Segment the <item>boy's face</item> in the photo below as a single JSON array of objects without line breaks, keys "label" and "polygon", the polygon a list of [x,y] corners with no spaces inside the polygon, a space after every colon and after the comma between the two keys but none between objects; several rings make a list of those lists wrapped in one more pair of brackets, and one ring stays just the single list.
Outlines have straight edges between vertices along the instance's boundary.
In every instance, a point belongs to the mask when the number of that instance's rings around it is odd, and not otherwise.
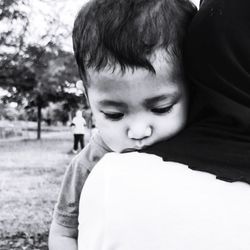
[{"label": "boy's face", "polygon": [[152,64],[156,71],[155,75],[144,69],[136,69],[133,71],[129,69],[123,74],[117,68],[114,72],[111,68],[97,72],[93,70],[89,71],[90,79],[90,86],[88,89],[88,95],[89,101],[97,127],[105,143],[115,152],[125,152],[139,150],[161,140],[167,139],[173,136],[181,130],[185,124],[187,115],[187,91],[182,80],[182,77],[173,70],[173,63],[168,62],[157,52]]}]

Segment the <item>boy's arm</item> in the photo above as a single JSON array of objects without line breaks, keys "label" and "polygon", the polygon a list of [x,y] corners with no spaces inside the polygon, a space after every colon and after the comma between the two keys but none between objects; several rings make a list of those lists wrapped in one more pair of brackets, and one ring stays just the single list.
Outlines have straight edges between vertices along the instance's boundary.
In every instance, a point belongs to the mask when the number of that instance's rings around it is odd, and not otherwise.
[{"label": "boy's arm", "polygon": [[81,191],[86,179],[87,179],[88,175],[94,166],[104,154],[108,152],[106,147],[104,146],[99,134],[96,134],[90,141],[89,143],[79,155],[74,158],[65,173],[64,178],[58,200],[57,205],[56,203],[53,219],[50,230],[49,241],[49,249],[52,250],[73,250],[77,249],[78,224],[79,202]]},{"label": "boy's arm", "polygon": [[61,189],[56,206],[55,206],[52,223],[50,228],[49,239],[49,250],[77,250],[77,242],[78,228],[77,224],[78,210],[78,205],[81,189],[87,177],[88,173],[87,169],[82,167],[78,161],[76,157],[71,163],[67,169],[65,173],[63,183],[62,181]]},{"label": "boy's arm", "polygon": [[77,228],[71,228],[59,225],[54,219],[53,221],[50,228],[49,239],[49,250],[77,250],[77,238],[78,232]]},{"label": "boy's arm", "polygon": [[[56,206],[55,207],[49,237],[49,250],[77,250],[78,221],[78,217],[79,201],[82,188],[87,177],[89,173],[89,165],[85,158],[87,152],[81,152],[81,155],[76,156],[71,162],[66,171],[64,177]],[[85,151],[89,149],[87,145]]]}]

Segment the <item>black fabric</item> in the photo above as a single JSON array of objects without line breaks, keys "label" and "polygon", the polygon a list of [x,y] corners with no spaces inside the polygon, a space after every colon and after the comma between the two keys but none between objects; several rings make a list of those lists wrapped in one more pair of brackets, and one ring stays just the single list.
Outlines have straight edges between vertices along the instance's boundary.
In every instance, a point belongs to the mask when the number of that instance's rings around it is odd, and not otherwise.
[{"label": "black fabric", "polygon": [[150,147],[145,151],[161,156],[166,160],[176,161],[189,165],[190,168],[215,174],[218,178],[229,181],[242,181],[250,183],[250,0],[203,0],[201,7],[191,23],[185,45],[185,64],[187,76],[191,89],[190,117],[187,127],[179,134],[173,138]]}]

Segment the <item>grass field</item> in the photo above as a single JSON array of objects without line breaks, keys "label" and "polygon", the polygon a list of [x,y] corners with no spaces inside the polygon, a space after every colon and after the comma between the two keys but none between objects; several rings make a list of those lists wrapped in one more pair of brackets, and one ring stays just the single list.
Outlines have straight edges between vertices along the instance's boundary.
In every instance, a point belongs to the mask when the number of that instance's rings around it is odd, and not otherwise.
[{"label": "grass field", "polygon": [[53,209],[58,193],[64,172],[67,165],[73,157],[69,152],[72,146],[72,133],[64,132],[49,134],[40,141],[34,140],[0,140],[0,235],[0,250],[15,249],[47,249],[47,239],[48,231],[52,216]]}]

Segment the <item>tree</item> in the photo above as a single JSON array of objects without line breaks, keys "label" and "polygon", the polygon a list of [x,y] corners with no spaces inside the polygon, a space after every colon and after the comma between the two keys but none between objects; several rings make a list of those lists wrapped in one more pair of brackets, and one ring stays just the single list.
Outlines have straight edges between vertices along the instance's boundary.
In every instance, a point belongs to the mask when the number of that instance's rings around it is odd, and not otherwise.
[{"label": "tree", "polygon": [[21,10],[21,6],[26,6],[29,4],[28,0],[20,0],[22,1],[14,0],[0,0],[0,20],[1,26],[0,49],[0,70],[4,70],[5,68],[10,62],[15,60],[22,51],[24,44],[25,32],[26,34],[29,24],[29,20],[25,12]]},{"label": "tree", "polygon": [[[72,54],[61,49],[58,37],[63,37],[66,33],[49,32],[50,28],[41,36],[41,41],[33,44],[28,42],[25,35],[29,26],[29,17],[25,11],[25,7],[29,7],[29,0],[2,0],[0,3],[0,17],[1,27],[0,50],[0,88],[4,88],[10,94],[1,99],[3,103],[14,101],[21,105],[25,106],[27,109],[36,107],[37,111],[38,130],[36,138],[40,139],[41,133],[42,108],[46,107],[51,102],[62,102],[65,110],[70,110],[70,107],[76,108],[81,98],[73,93],[68,91],[70,83],[78,81],[78,73],[74,58]],[[53,24],[57,28],[65,25],[56,20],[57,16],[52,15],[47,18],[48,27]]]},{"label": "tree", "polygon": [[19,61],[16,63],[12,63],[12,67],[7,71],[5,73],[5,79],[0,82],[0,86],[5,88],[11,93],[11,97],[7,97],[8,101],[14,101],[20,104],[24,104],[28,108],[37,107],[37,138],[40,139],[41,135],[42,108],[46,107],[51,102],[64,102],[64,106],[66,107],[70,104],[74,106],[79,102],[80,97],[75,95],[75,93],[70,93],[66,90],[69,86],[69,82],[76,82],[78,79],[78,73],[74,58],[72,54],[61,50],[51,43],[47,48],[45,48],[38,46],[29,46],[26,51],[25,56],[19,57]]},{"label": "tree", "polygon": [[41,124],[42,116],[41,109],[46,106],[51,102],[59,102],[70,103],[74,105],[79,98],[73,93],[68,93],[66,90],[68,86],[68,82],[76,82],[78,79],[78,74],[77,69],[73,55],[71,53],[65,52],[59,49],[55,50],[55,48],[50,48],[45,51],[41,51],[41,48],[37,47],[30,47],[29,52],[31,61],[34,62],[36,58],[40,57],[38,61],[30,67],[29,67],[33,74],[34,84],[33,88],[29,90],[28,95],[26,94],[29,106],[37,106],[37,111],[38,131],[37,138],[40,139]]}]

